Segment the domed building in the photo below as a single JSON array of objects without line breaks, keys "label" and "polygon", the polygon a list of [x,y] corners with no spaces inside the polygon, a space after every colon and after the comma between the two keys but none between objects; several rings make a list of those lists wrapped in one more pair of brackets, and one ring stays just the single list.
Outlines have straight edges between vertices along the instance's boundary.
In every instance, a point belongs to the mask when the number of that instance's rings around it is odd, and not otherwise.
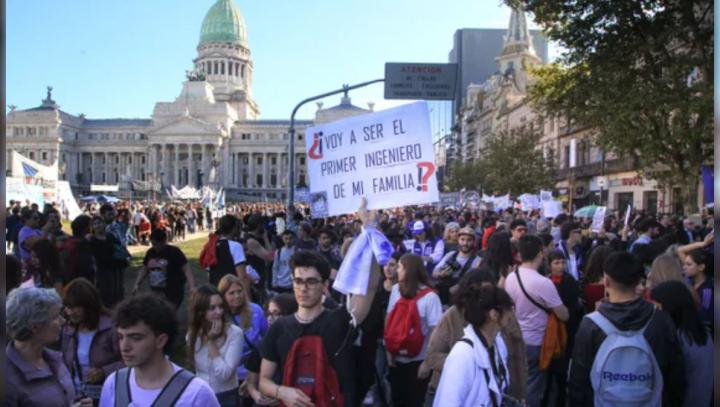
[{"label": "domed building", "polygon": [[[179,95],[173,102],[157,102],[149,119],[106,118],[94,119],[67,113],[53,100],[50,86],[40,106],[22,110],[12,107],[7,116],[6,128],[8,153],[6,168],[12,169],[12,150],[43,164],[51,164],[59,160],[60,178],[68,181],[75,192],[89,192],[92,185],[118,185],[120,196],[145,197],[152,188],[164,191],[172,186],[179,188],[186,186],[199,187],[206,185],[225,188],[227,199],[286,199],[288,180],[288,136],[289,120],[260,119],[260,108],[253,99],[252,84],[254,65],[252,60],[246,23],[234,0],[215,0],[202,21],[196,56]],[[314,123],[370,112],[351,104],[346,96],[338,106],[318,110],[315,120],[296,120],[296,186],[307,184],[304,131]]]}]

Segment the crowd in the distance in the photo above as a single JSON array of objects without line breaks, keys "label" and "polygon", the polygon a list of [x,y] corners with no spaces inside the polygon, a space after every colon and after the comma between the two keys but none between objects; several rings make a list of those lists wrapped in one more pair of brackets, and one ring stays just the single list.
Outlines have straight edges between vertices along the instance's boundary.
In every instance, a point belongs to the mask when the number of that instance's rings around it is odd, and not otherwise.
[{"label": "crowd in the distance", "polygon": [[[263,405],[308,406],[616,406],[709,406],[713,393],[713,219],[633,213],[626,227],[620,213],[609,214],[599,232],[591,232],[591,219],[564,214],[548,220],[535,211],[511,209],[500,212],[429,207],[368,211],[362,206],[357,214],[313,220],[302,206],[287,215],[280,203],[229,204],[222,216],[196,204],[126,202],[89,207],[71,223],[72,234],[64,233],[57,209],[15,205],[9,208],[5,231],[8,238],[6,324],[9,340],[6,350],[6,404],[12,406],[250,406]],[[203,229],[207,235],[196,266],[174,242]],[[128,244],[150,244],[138,268],[131,268]],[[134,283],[125,287],[127,273]]]}]

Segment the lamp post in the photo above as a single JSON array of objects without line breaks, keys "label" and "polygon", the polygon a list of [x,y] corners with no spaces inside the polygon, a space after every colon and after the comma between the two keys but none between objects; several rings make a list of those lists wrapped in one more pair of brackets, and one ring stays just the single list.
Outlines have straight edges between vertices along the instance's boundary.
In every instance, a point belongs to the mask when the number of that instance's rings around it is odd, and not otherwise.
[{"label": "lamp post", "polygon": [[348,91],[380,82],[384,82],[384,78],[365,82],[350,86],[346,84],[340,89],[307,98],[298,103],[293,110],[291,115],[288,141],[289,143],[288,153],[289,167],[288,194],[288,218],[291,217],[294,212],[294,200],[295,178],[295,116],[300,107],[309,102],[324,98],[336,94],[343,93],[347,96]]}]

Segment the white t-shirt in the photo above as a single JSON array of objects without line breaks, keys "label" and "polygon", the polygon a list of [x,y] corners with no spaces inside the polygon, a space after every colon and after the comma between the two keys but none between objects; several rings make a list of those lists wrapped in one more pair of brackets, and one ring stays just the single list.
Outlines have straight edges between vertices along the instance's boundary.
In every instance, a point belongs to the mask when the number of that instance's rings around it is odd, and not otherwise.
[{"label": "white t-shirt", "polygon": [[[219,404],[212,390],[206,382],[196,377],[188,385],[175,404],[175,407],[187,407],[200,406],[219,407]],[[131,401],[130,407],[150,407],[161,392],[163,388],[153,389],[144,389],[139,387],[135,379],[135,369],[132,368],[129,379]],[[115,407],[115,384],[116,372],[113,372],[106,380],[103,386],[99,406],[102,407]],[[172,363],[173,372],[180,371],[180,367]]]},{"label": "white t-shirt", "polygon": [[[78,332],[78,342],[76,352],[77,359],[81,369],[82,378],[84,379],[87,377],[87,373],[90,367],[90,348],[92,340],[96,333],[96,331],[91,331],[87,332]],[[74,379],[76,385],[76,389],[79,389],[81,382],[76,372],[73,379]]]},{"label": "white t-shirt", "polygon": [[233,264],[236,266],[242,263],[246,262],[246,259],[242,244],[236,241],[232,240],[228,240],[228,245],[231,255],[233,259]]},{"label": "white t-shirt", "polygon": [[[421,321],[421,327],[425,339],[420,353],[414,357],[395,356],[395,360],[402,363],[407,363],[415,361],[421,361],[425,359],[429,338],[428,334],[432,328],[438,325],[442,316],[442,305],[439,296],[434,292],[430,292],[416,302]],[[395,305],[401,297],[399,289],[399,284],[395,284],[392,288],[387,309],[387,315],[391,313]]]}]

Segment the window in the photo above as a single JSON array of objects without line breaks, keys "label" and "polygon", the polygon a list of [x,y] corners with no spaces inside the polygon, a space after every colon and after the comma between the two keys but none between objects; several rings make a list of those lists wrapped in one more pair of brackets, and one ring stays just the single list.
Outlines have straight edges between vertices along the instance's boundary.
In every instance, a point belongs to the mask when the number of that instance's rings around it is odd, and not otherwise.
[{"label": "window", "polygon": [[47,152],[42,152],[42,160],[47,160]]},{"label": "window", "polygon": [[30,152],[29,154],[29,158],[32,159],[36,158],[35,157],[35,156],[34,152]]},{"label": "window", "polygon": [[141,156],[141,164],[145,164],[146,162],[146,158],[145,156]]},{"label": "window", "polygon": [[247,156],[244,156],[242,162],[247,165],[249,160]]},{"label": "window", "polygon": [[276,165],[277,163],[277,158],[274,156],[272,156],[271,159],[271,163],[272,165]]},{"label": "window", "polygon": [[303,134],[298,134],[298,140],[301,141],[303,140]]},{"label": "window", "polygon": [[300,165],[305,165],[305,157],[300,157]]},{"label": "window", "polygon": [[[616,201],[617,203],[615,207],[618,208],[627,208],[628,206],[633,204],[633,192],[625,192],[623,193],[617,193],[616,196]],[[624,210],[626,209],[621,209]]]},{"label": "window", "polygon": [[216,74],[220,73],[219,72],[218,62],[216,60],[214,63],[213,73]]},{"label": "window", "polygon": [[263,182],[263,175],[261,174],[257,174],[256,177],[256,186],[261,186]]},{"label": "window", "polygon": [[35,136],[36,134],[36,128],[32,127],[27,127],[27,129],[26,131],[28,136]]},{"label": "window", "polygon": [[48,133],[48,129],[45,127],[41,127],[37,130],[39,130],[39,136],[47,136]]},{"label": "window", "polygon": [[223,61],[222,63],[221,61],[220,68],[220,74],[223,75],[225,74],[225,67],[226,63]]},{"label": "window", "polygon": [[257,158],[256,156],[256,161],[257,165],[262,165],[263,163],[263,158],[262,156],[258,156]]},{"label": "window", "polygon": [[272,174],[270,177],[270,182],[271,186],[273,186],[277,185],[277,176],[276,174]]},{"label": "window", "polygon": [[24,129],[21,127],[14,127],[14,135],[17,136],[23,136],[24,134]]},{"label": "window", "polygon": [[570,166],[570,145],[566,145],[565,148],[565,159],[564,166],[565,168],[569,168]]},{"label": "window", "polygon": [[115,164],[119,164],[119,155],[115,155]]},{"label": "window", "polygon": [[128,157],[128,164],[132,164],[132,155],[131,155],[129,156]]}]

